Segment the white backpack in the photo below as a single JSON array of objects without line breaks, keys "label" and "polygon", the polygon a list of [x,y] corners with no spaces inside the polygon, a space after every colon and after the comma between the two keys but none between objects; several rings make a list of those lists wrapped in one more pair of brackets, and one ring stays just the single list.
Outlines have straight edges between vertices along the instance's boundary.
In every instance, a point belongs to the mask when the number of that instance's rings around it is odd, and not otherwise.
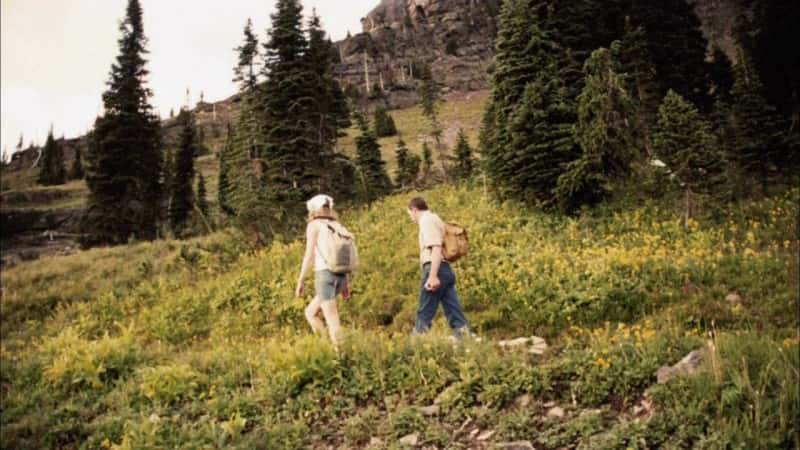
[{"label": "white backpack", "polygon": [[353,272],[357,268],[358,262],[358,256],[355,241],[355,237],[342,225],[338,222],[333,220],[329,220],[323,223],[324,231],[328,233],[327,245],[321,245],[318,239],[318,250],[323,259],[332,273],[339,274],[347,274]]}]

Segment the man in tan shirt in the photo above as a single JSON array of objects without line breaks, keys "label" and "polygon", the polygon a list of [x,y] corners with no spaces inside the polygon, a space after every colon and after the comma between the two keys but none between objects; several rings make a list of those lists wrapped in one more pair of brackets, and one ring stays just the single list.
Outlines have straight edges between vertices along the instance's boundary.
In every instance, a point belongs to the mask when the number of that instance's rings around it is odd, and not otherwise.
[{"label": "man in tan shirt", "polygon": [[408,213],[412,220],[419,225],[420,262],[422,267],[422,281],[420,291],[420,299],[414,332],[420,334],[429,331],[439,305],[441,303],[446,318],[455,336],[459,339],[464,334],[470,334],[467,321],[462,310],[455,286],[455,275],[449,263],[443,259],[442,252],[444,237],[444,224],[438,216],[430,211],[424,199],[418,197],[411,200],[408,206]]}]

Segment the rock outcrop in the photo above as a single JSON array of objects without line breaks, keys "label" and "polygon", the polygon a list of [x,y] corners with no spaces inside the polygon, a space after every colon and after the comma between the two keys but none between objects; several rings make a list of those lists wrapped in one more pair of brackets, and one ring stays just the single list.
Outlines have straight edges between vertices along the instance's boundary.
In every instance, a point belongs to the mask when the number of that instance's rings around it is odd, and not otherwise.
[{"label": "rock outcrop", "polygon": [[446,90],[472,91],[487,88],[490,83],[494,52],[493,43],[496,32],[496,19],[500,9],[501,0],[385,0],[362,19],[363,32],[336,43],[341,62],[336,67],[337,77],[348,90],[356,89],[363,94],[374,97],[384,97],[391,108],[406,107],[418,101],[413,81],[423,66],[429,66],[436,80],[443,84]]}]

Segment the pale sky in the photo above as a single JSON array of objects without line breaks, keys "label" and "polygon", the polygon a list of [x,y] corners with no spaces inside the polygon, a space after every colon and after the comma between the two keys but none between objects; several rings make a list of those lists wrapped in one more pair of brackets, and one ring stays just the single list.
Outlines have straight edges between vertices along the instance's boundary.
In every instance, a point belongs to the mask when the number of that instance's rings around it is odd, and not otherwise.
[{"label": "pale sky", "polygon": [[[13,151],[21,132],[27,145],[32,141],[42,145],[52,122],[56,136],[74,137],[87,132],[101,108],[101,94],[105,90],[110,68],[117,54],[118,22],[123,17],[127,0],[0,0],[0,124],[1,150]],[[241,43],[243,27],[248,17],[252,18],[260,41],[264,42],[275,0],[140,0],[143,8],[145,33],[149,40],[149,87],[155,92],[151,102],[163,117],[186,103],[186,88],[190,88],[191,104],[196,103],[202,90],[206,101],[219,101],[235,93],[232,70],[236,60],[234,48]],[[355,34],[361,31],[360,19],[378,4],[380,0],[303,0],[306,15],[315,6],[325,28],[334,40],[343,39],[348,30]]]}]

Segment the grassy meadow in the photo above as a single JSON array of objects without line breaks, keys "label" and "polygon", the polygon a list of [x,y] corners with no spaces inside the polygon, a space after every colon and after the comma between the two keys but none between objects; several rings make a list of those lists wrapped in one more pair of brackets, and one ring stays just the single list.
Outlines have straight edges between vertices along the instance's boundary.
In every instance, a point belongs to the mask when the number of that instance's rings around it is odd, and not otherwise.
[{"label": "grassy meadow", "polygon": [[[278,242],[257,252],[244,247],[236,234],[226,232],[188,241],[163,241],[90,251],[26,263],[2,272],[0,375],[0,447],[6,449],[48,448],[402,448],[400,438],[416,432],[420,448],[488,448],[495,443],[528,439],[537,449],[696,448],[799,448],[800,356],[798,325],[798,191],[734,206],[715,218],[684,222],[670,203],[611,204],[577,218],[560,217],[484,197],[478,186],[439,187],[423,193],[443,218],[464,224],[471,233],[471,255],[456,264],[460,294],[469,321],[482,338],[453,345],[440,313],[430,336],[411,339],[419,279],[415,229],[403,210],[409,195],[391,196],[367,209],[344,211],[343,220],[358,237],[361,266],[353,281],[354,299],[339,304],[346,335],[337,352],[324,337],[312,336],[303,316],[306,299],[292,298],[303,242]],[[655,372],[701,347],[711,348],[700,373],[657,385]],[[534,335],[545,337],[550,347],[543,356],[498,348],[498,339]],[[403,114],[394,114],[402,130]],[[557,406],[564,414],[548,414]]]}]

